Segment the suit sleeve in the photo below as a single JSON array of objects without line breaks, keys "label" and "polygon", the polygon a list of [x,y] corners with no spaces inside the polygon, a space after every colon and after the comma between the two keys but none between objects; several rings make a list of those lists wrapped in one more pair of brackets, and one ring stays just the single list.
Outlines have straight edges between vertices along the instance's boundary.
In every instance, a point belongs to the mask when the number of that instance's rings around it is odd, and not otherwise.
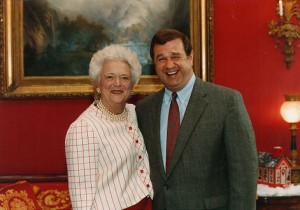
[{"label": "suit sleeve", "polygon": [[239,210],[243,209],[252,210],[256,210],[256,202],[257,176],[257,171],[258,163],[255,139],[253,128],[241,95],[239,92],[234,92],[233,96],[228,104],[228,108],[225,120],[225,133],[224,131],[226,149],[226,153],[228,160],[229,185],[230,189],[229,210]]}]

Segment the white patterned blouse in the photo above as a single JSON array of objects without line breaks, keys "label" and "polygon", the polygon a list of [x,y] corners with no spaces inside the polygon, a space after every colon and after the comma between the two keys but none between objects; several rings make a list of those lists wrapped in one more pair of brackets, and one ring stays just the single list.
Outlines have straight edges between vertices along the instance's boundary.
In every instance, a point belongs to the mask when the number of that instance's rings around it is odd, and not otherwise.
[{"label": "white patterned blouse", "polygon": [[150,180],[150,173],[148,155],[145,148],[143,137],[138,127],[136,118],[135,107],[133,104],[126,104],[128,115],[127,119],[119,121],[111,119],[107,114],[96,107],[97,100],[95,101],[71,124],[67,132],[65,143],[66,158],[67,164],[69,189],[73,210],[94,209],[114,209],[112,210],[124,209],[137,203],[147,196],[153,197],[153,191],[152,184]]}]

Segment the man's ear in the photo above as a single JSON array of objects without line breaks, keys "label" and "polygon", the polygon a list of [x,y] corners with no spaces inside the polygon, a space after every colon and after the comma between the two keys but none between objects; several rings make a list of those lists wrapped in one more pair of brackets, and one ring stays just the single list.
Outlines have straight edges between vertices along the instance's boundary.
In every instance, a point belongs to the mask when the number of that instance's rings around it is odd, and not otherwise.
[{"label": "man's ear", "polygon": [[189,61],[190,60],[192,67],[193,65],[193,60],[194,56],[193,58],[194,54],[193,50],[192,50],[189,56],[188,57]]}]

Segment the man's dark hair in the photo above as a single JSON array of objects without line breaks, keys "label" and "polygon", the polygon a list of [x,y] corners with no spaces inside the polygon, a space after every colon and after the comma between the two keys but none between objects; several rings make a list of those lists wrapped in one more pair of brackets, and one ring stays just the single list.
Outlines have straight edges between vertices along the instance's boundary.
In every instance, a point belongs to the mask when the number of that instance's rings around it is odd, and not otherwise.
[{"label": "man's dark hair", "polygon": [[182,40],[185,52],[188,57],[191,54],[192,50],[192,46],[190,41],[188,37],[183,33],[177,30],[171,29],[164,29],[159,31],[153,36],[151,43],[150,50],[150,55],[153,61],[154,59],[154,46],[157,45],[163,45],[168,42],[176,39],[179,38]]}]

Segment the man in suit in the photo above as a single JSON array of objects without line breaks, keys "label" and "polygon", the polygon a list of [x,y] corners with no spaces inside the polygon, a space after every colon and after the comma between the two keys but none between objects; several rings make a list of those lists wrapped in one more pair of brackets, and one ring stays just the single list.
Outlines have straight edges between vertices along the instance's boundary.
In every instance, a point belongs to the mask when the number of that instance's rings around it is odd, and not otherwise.
[{"label": "man in suit", "polygon": [[[150,52],[157,74],[165,86],[162,90],[147,97],[138,104],[136,108],[139,125],[143,135],[150,160],[151,178],[154,189],[153,209],[179,209],[186,210],[190,209],[239,210],[256,210],[255,204],[257,176],[257,154],[253,129],[240,92],[203,81],[195,76],[193,70],[193,50],[189,39],[179,31],[171,29],[165,29],[156,33],[152,39]],[[170,149],[169,140],[168,115],[173,91],[177,94],[174,100],[179,108],[180,122],[179,131],[175,131],[176,139],[174,149]]]}]

